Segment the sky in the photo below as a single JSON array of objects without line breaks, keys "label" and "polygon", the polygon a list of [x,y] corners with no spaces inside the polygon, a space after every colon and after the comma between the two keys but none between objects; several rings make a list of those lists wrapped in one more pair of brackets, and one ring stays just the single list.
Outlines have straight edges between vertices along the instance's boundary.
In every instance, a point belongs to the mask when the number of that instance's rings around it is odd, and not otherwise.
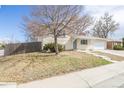
[{"label": "sky", "polygon": [[124,36],[124,6],[110,5],[112,6],[85,6],[85,11],[89,13],[89,14],[95,18],[93,19],[97,19],[96,20],[100,17],[104,15],[104,13],[108,12],[110,15],[113,15],[113,19],[118,23],[119,23],[119,27],[117,31],[115,31],[113,35],[111,37],[112,39],[117,40],[121,40]]},{"label": "sky", "polygon": [[[23,21],[22,17],[25,16],[29,15],[31,11],[31,10],[30,6],[1,6],[0,9],[0,40],[6,40],[11,39],[19,41],[25,41],[25,37],[23,31],[23,29],[21,28]],[[113,15],[113,19],[120,24],[119,29],[114,33],[115,34],[111,37],[116,40],[120,40],[123,36],[124,38],[124,6],[85,6],[84,11],[88,13],[96,19],[103,15],[105,12],[109,12],[109,14]]]},{"label": "sky", "polygon": [[25,39],[25,38],[22,27],[23,21],[22,17],[25,16],[29,15],[30,13],[30,7],[26,6],[1,6],[0,11],[0,40],[6,40],[11,39],[19,41],[24,41]]}]

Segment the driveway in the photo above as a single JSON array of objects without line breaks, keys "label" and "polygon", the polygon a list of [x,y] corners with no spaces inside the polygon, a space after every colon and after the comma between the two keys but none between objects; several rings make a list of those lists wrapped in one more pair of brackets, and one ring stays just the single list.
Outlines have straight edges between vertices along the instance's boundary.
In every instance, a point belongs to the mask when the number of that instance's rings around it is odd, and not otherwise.
[{"label": "driveway", "polygon": [[124,51],[120,50],[97,50],[99,51],[112,54],[120,56],[123,56],[124,58]]},{"label": "driveway", "polygon": [[4,54],[4,50],[0,50],[0,56],[3,56]]}]

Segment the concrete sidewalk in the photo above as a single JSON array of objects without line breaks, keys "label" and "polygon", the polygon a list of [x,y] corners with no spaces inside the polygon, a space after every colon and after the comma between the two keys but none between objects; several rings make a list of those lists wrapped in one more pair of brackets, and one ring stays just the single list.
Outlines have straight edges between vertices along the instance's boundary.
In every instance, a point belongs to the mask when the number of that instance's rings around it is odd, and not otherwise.
[{"label": "concrete sidewalk", "polygon": [[124,73],[124,62],[117,62],[119,63],[115,63],[107,65],[94,68],[84,70],[64,75],[53,77],[41,80],[33,81],[32,82],[18,85],[17,87],[21,87],[38,88],[81,88],[96,87],[96,85],[99,86],[96,84],[100,84],[100,82],[102,82],[106,80],[110,80],[108,79],[118,76],[120,74]]},{"label": "concrete sidewalk", "polygon": [[124,88],[124,73],[120,74],[109,79],[103,81],[93,86],[95,88]]},{"label": "concrete sidewalk", "polygon": [[0,88],[16,88],[17,84],[14,82],[0,82]]}]

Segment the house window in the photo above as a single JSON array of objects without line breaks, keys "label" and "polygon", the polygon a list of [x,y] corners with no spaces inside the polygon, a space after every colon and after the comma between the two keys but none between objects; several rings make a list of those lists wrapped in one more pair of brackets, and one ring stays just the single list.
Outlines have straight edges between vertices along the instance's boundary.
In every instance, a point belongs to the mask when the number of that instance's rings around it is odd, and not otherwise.
[{"label": "house window", "polygon": [[87,40],[81,40],[81,45],[87,45]]}]

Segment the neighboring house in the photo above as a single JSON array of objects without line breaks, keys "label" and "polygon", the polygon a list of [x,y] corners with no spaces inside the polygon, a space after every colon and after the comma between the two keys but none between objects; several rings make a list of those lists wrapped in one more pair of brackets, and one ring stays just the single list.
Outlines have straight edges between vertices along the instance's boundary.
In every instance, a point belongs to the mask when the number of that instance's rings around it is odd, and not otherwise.
[{"label": "neighboring house", "polygon": [[107,44],[107,49],[113,49],[115,45],[121,45],[122,47],[122,41],[117,40],[119,41],[116,40],[114,41],[108,41]]},{"label": "neighboring house", "polygon": [[[73,37],[67,36],[62,36],[64,37],[59,37],[58,39],[58,43],[64,46],[65,48],[65,50],[82,49],[81,50],[91,49],[89,50],[96,49],[106,49],[107,47],[107,43],[108,39],[100,38],[93,37],[83,36],[71,36]],[[44,46],[45,44],[54,42],[54,38],[51,36],[46,37],[41,39],[42,38],[38,38],[38,41],[42,41],[42,45]]]}]

